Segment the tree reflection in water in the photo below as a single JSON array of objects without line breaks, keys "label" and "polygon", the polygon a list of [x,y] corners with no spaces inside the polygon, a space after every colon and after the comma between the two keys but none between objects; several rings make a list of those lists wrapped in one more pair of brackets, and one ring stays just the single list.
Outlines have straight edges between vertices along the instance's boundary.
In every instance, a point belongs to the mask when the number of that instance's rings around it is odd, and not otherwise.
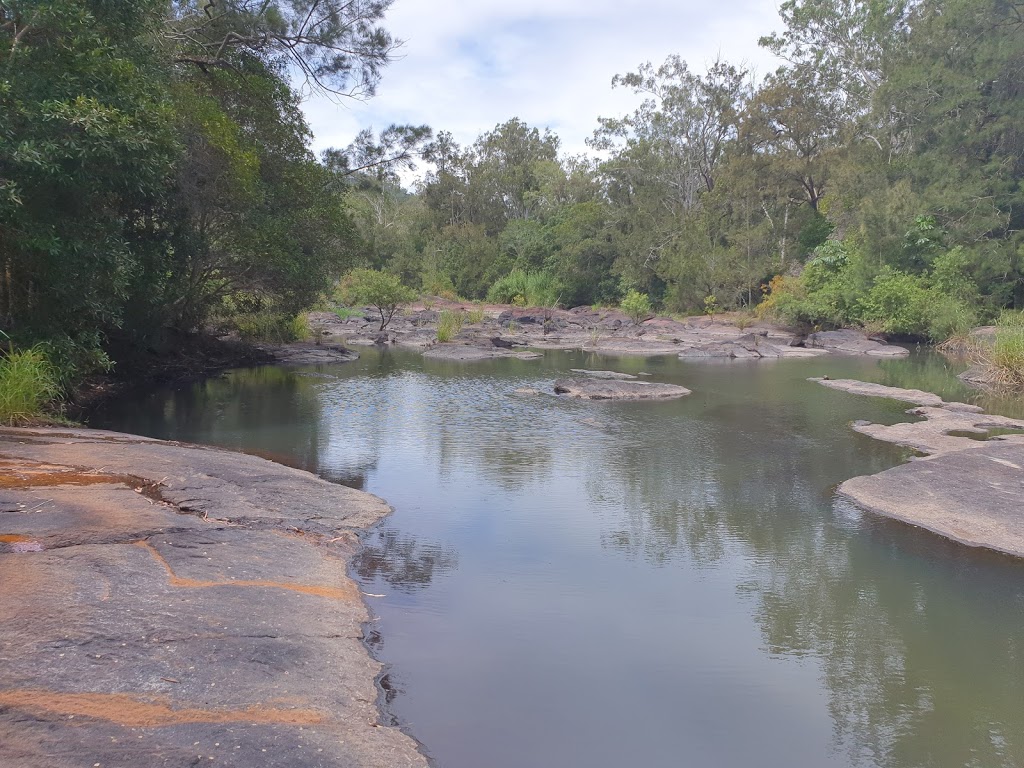
[{"label": "tree reflection in water", "polygon": [[375,533],[364,545],[353,561],[353,567],[364,582],[372,582],[381,579],[400,591],[411,592],[428,586],[436,576],[459,567],[457,552],[432,542],[423,543],[394,529],[386,528]]},{"label": "tree reflection in water", "polygon": [[591,506],[606,518],[605,547],[659,567],[682,562],[698,568],[729,568],[737,556],[749,566],[736,591],[752,605],[767,652],[785,664],[817,659],[827,691],[836,749],[847,754],[853,765],[1024,766],[1024,590],[1024,565],[1008,558],[969,549],[891,521],[867,515],[831,497],[833,485],[852,475],[881,471],[904,458],[898,448],[845,434],[822,439],[814,421],[845,423],[861,416],[869,405],[865,400],[827,398],[812,390],[796,405],[734,402],[702,411],[698,418],[661,425],[656,415],[609,411],[608,433],[644,431],[658,450],[625,451],[605,448],[586,476]]}]

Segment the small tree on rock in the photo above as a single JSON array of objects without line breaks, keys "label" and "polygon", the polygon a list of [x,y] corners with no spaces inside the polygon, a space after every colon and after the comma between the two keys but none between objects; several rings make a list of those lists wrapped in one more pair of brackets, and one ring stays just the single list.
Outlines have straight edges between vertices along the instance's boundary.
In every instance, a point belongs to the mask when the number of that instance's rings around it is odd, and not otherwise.
[{"label": "small tree on rock", "polygon": [[417,294],[411,289],[403,285],[397,276],[387,273],[369,269],[357,269],[350,273],[347,288],[354,301],[375,307],[379,312],[381,320],[379,331],[383,331],[390,322],[400,306],[413,301]]},{"label": "small tree on rock", "polygon": [[652,308],[648,295],[631,289],[622,300],[620,306],[621,310],[625,313],[638,325],[651,314]]}]

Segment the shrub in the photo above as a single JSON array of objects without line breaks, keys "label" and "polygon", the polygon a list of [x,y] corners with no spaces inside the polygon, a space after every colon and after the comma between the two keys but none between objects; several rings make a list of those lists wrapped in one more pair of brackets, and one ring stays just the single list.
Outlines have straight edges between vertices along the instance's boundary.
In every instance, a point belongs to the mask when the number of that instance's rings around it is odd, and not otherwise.
[{"label": "shrub", "polygon": [[878,275],[863,300],[861,318],[863,322],[879,324],[884,333],[922,338],[927,337],[929,328],[931,295],[923,278],[911,275],[886,267]]},{"label": "shrub", "polygon": [[713,319],[716,313],[720,311],[720,309],[716,295],[709,295],[704,298],[703,304],[704,306],[704,312]]},{"label": "shrub", "polygon": [[454,312],[447,310],[442,310],[439,316],[437,330],[437,340],[441,343],[451,341],[461,331],[464,318],[461,313]]},{"label": "shrub", "polygon": [[630,290],[622,300],[620,304],[621,310],[637,324],[641,323],[651,313],[652,309],[648,295],[635,290]]},{"label": "shrub", "polygon": [[383,331],[390,322],[401,305],[411,302],[416,298],[416,294],[410,289],[402,284],[398,277],[388,273],[367,269],[358,269],[351,272],[342,282],[346,297],[351,300],[343,302],[349,304],[357,302],[375,307],[380,315],[381,322],[378,330]]},{"label": "shrub", "polygon": [[223,319],[222,324],[238,333],[239,337],[247,341],[279,344],[308,339],[313,334],[304,313],[294,316],[285,313],[261,312],[239,314]]},{"label": "shrub", "polygon": [[495,282],[488,291],[487,299],[492,302],[519,306],[552,307],[557,305],[561,297],[562,287],[558,280],[551,274],[543,271],[527,273],[522,270],[517,269]]},{"label": "shrub", "polygon": [[756,317],[753,311],[748,309],[738,312],[734,320],[735,326],[740,330],[744,330],[752,325],[756,322]]},{"label": "shrub", "polygon": [[55,371],[43,347],[37,346],[18,352],[11,352],[0,360],[0,422],[12,424],[41,416],[45,408],[59,396],[61,391]]}]

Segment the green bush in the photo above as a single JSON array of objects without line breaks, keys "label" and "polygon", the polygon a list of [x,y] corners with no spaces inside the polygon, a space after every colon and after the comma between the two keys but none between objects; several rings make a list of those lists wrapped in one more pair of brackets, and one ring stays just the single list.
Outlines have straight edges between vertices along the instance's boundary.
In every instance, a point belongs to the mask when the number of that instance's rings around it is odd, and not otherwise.
[{"label": "green bush", "polygon": [[924,278],[911,275],[885,267],[879,274],[862,301],[860,316],[862,322],[878,325],[884,333],[922,338],[927,337],[929,332],[931,294]]},{"label": "green bush", "polygon": [[59,396],[61,391],[55,371],[42,344],[19,352],[10,352],[0,360],[0,422],[12,424],[40,417],[47,406]]},{"label": "green bush", "polygon": [[358,303],[372,306],[377,309],[381,319],[379,330],[383,331],[390,322],[401,305],[412,302],[416,297],[415,292],[402,284],[398,277],[389,273],[367,269],[358,269],[353,271],[342,280],[338,293],[342,296],[344,304]]},{"label": "green bush", "polygon": [[562,287],[558,280],[548,272],[527,272],[517,269],[496,281],[488,291],[487,300],[494,303],[511,304],[518,306],[545,307],[555,307],[561,298]]},{"label": "green bush", "polygon": [[622,300],[620,304],[620,309],[632,319],[634,323],[638,324],[651,314],[652,308],[648,295],[635,290],[630,290]]},{"label": "green bush", "polygon": [[454,312],[447,310],[442,310],[439,316],[437,330],[437,340],[442,343],[451,341],[461,331],[464,319],[462,313]]}]

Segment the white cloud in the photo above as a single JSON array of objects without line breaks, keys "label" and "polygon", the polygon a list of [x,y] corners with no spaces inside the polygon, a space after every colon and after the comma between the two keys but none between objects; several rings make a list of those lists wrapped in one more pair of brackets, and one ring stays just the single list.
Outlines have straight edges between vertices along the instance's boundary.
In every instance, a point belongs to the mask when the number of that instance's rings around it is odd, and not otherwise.
[{"label": "white cloud", "polygon": [[449,130],[461,144],[471,143],[479,134],[514,116],[531,125],[552,128],[561,137],[563,152],[585,152],[585,142],[597,124],[597,116],[616,116],[631,110],[639,100],[623,89],[611,89],[612,76],[632,71],[645,60],[657,63],[677,52],[696,70],[701,70],[719,54],[732,62],[746,61],[762,73],[777,65],[772,56],[756,45],[759,37],[781,27],[773,0],[735,0],[719,3],[690,0],[639,0],[629,4],[607,0],[477,0],[395,0],[385,24],[395,36],[406,41],[399,59],[387,68],[375,99],[337,104],[325,98],[310,99],[304,106],[314,132],[316,149],[347,145],[362,127],[382,128],[392,123],[427,123],[436,130]]}]

